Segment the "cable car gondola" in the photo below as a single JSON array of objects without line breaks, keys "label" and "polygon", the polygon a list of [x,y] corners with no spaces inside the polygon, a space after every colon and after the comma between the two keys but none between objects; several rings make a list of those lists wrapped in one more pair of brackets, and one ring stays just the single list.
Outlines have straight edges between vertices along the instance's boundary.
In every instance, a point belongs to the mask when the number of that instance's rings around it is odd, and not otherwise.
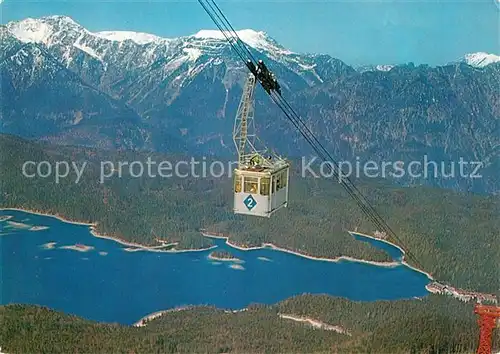
[{"label": "cable car gondola", "polygon": [[238,156],[238,166],[234,171],[234,213],[264,217],[269,217],[278,210],[287,206],[288,201],[289,163],[284,159],[265,148],[258,150],[256,144],[262,145],[255,134],[254,117],[254,93],[258,78],[270,77],[270,73],[260,72],[253,64],[248,66],[251,71],[246,81],[234,124],[233,137]]}]

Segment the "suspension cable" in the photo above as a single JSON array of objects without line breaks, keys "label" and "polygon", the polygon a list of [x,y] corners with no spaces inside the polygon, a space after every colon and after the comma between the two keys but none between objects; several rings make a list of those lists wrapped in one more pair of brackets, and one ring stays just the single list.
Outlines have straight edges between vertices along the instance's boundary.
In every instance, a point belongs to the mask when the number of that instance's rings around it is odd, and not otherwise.
[{"label": "suspension cable", "polygon": [[[321,144],[302,119],[285,99],[285,98],[273,90],[269,94],[274,103],[280,108],[288,119],[311,146],[321,159],[328,162],[332,173],[347,192],[356,202],[362,211],[374,225],[382,231],[388,237],[402,248],[405,255],[415,263],[419,268],[423,269],[422,265],[410,251],[406,248],[393,230],[385,221],[351,180],[347,176],[343,176],[340,166],[333,158],[325,147]],[[208,6],[203,3],[204,0],[197,0],[201,5],[222,33],[235,52],[236,52],[245,65],[249,59],[256,66],[257,61],[243,41],[240,38],[228,20],[217,5],[214,0],[207,0]],[[215,15],[207,8],[209,7],[215,14]],[[264,84],[258,79],[262,86]]]}]

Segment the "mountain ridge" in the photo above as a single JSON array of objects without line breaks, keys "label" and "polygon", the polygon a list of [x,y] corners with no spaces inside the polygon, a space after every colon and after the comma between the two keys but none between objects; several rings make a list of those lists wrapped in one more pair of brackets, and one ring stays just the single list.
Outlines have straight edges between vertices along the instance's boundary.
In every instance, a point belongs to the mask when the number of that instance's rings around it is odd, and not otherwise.
[{"label": "mountain ridge", "polygon": [[[49,44],[45,41],[54,33],[48,24],[57,21],[66,25],[76,27],[90,35],[112,41],[121,42],[130,40],[139,45],[145,45],[153,43],[165,43],[192,38],[210,40],[215,40],[226,41],[226,39],[220,30],[211,30],[203,29],[193,34],[175,37],[163,37],[152,33],[118,30],[111,30],[92,32],[86,29],[70,17],[63,15],[54,15],[35,18],[28,18],[18,21],[10,21],[5,25],[20,41],[34,41]],[[319,55],[327,55],[322,53],[296,53],[283,47],[266,32],[252,29],[235,30],[241,40],[253,48],[262,50],[273,51],[277,54],[283,55],[292,54],[297,54],[314,56]],[[500,56],[492,53],[480,52],[467,53],[457,60],[437,66],[441,66],[458,62],[464,62],[472,66],[483,67],[500,61]],[[376,63],[361,66],[362,69],[371,68],[374,70],[386,71],[397,65],[403,65],[407,63],[391,64]]]}]

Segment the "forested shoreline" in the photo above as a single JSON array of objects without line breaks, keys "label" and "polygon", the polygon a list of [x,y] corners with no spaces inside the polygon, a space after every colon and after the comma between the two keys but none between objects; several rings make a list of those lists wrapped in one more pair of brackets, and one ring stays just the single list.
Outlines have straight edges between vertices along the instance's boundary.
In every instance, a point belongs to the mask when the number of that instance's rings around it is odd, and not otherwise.
[{"label": "forested shoreline", "polygon": [[[292,175],[289,206],[271,219],[247,218],[232,213],[232,182],[227,178],[134,178],[125,175],[120,178],[112,178],[100,184],[100,161],[130,161],[151,159],[176,161],[183,157],[123,151],[107,151],[81,147],[64,147],[32,142],[8,135],[0,135],[0,179],[1,183],[0,206],[42,211],[69,219],[95,223],[97,233],[109,235],[125,241],[158,247],[158,239],[171,243],[177,242],[176,249],[208,248],[214,242],[200,234],[200,228],[228,234],[232,243],[250,247],[268,243],[297,252],[318,257],[336,258],[344,256],[373,261],[391,262],[389,255],[365,242],[355,240],[348,232],[353,230],[369,234],[376,231],[341,187],[329,181]],[[499,197],[493,196],[487,197],[423,187],[398,188],[380,181],[360,184],[360,188],[423,266],[433,277],[465,289],[487,292],[497,292],[499,277],[494,259],[500,258],[500,249],[491,246],[496,244],[500,222],[494,212],[500,209]],[[69,178],[62,179],[57,183],[49,178],[26,178],[22,176],[23,161],[71,161],[77,164],[88,164],[78,184]]]}]

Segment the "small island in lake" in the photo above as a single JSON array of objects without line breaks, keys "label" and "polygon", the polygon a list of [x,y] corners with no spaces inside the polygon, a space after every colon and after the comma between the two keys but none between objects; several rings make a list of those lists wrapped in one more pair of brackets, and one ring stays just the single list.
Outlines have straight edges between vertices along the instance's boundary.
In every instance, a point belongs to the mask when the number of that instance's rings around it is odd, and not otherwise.
[{"label": "small island in lake", "polygon": [[231,268],[239,270],[244,270],[246,269],[242,266],[238,264],[233,264],[229,266],[231,267],[229,268]]},{"label": "small island in lake", "polygon": [[29,229],[31,231],[39,231],[48,229],[50,227],[44,226],[34,226]]},{"label": "small island in lake", "polygon": [[208,258],[212,260],[223,261],[227,261],[240,262],[241,260],[235,257],[230,253],[226,251],[214,251],[209,254]]},{"label": "small island in lake", "polygon": [[59,247],[62,249],[66,249],[73,250],[81,252],[87,252],[93,249],[94,249],[94,247],[81,244],[74,244],[76,245],[65,246]]},{"label": "small island in lake", "polygon": [[46,249],[54,249],[56,244],[58,243],[54,242],[49,242],[47,243],[46,243],[40,246],[41,248]]},{"label": "small island in lake", "polygon": [[8,227],[5,228],[27,229],[28,229],[32,227],[33,226],[29,225],[23,223],[11,221],[7,221]]}]

